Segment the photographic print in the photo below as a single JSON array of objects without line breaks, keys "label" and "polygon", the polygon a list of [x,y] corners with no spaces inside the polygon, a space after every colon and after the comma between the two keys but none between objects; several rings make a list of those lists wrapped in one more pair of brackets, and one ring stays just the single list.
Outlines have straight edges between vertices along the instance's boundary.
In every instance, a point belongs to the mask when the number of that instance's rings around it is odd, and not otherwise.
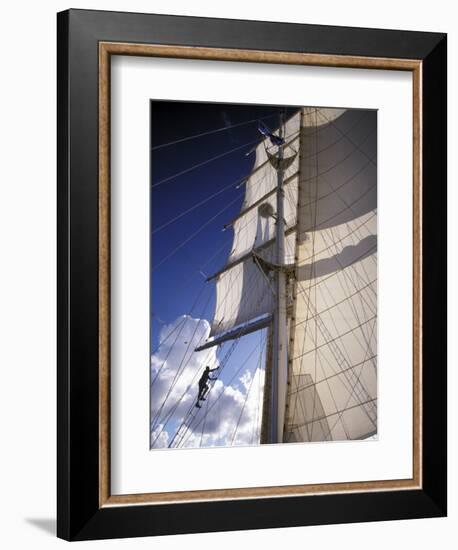
[{"label": "photographic print", "polygon": [[151,312],[150,449],[246,446],[250,445],[361,440],[377,437],[377,110],[311,106],[279,106],[155,101],[150,101],[151,232],[150,301]]}]

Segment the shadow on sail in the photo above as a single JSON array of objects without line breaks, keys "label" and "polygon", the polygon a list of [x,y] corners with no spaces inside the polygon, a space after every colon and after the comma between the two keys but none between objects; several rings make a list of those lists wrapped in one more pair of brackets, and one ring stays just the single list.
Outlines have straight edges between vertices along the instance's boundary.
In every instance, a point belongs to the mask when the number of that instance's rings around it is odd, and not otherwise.
[{"label": "shadow on sail", "polygon": [[298,283],[312,279],[323,277],[347,268],[359,261],[363,260],[369,256],[376,253],[377,245],[377,235],[368,235],[355,245],[349,245],[342,249],[339,253],[327,258],[321,259],[309,264],[300,265],[297,269],[297,277]]}]

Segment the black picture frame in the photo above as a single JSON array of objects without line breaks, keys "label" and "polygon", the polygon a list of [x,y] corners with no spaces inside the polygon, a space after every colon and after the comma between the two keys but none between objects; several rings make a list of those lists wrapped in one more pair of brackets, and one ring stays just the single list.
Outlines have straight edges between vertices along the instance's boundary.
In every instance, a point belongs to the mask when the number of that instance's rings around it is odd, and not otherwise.
[{"label": "black picture frame", "polygon": [[[79,540],[357,522],[446,516],[446,200],[446,34],[309,25],[79,10],[68,10],[57,15],[58,80],[57,175],[58,203],[58,368],[57,535],[65,540]],[[99,56],[98,45],[101,41],[240,49],[421,60],[422,66],[422,130],[421,137],[422,203],[422,274],[421,289],[422,319],[422,474],[422,489],[197,502],[107,507],[99,506],[99,343],[98,278],[99,274],[98,151],[98,102]]]}]

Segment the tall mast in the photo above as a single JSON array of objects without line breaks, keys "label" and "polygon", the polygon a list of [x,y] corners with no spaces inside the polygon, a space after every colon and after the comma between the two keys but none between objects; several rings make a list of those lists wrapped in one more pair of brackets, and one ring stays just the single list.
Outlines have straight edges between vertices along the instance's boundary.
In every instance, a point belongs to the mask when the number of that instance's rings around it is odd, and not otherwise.
[{"label": "tall mast", "polygon": [[[278,150],[276,207],[276,240],[275,261],[277,268],[275,272],[275,307],[273,319],[273,334],[271,395],[270,404],[270,430],[268,436],[268,443],[279,443],[283,441],[284,415],[286,400],[287,366],[287,328],[286,305],[286,274],[282,268],[285,262],[285,236],[284,209],[283,168],[284,144],[280,144]],[[283,138],[283,116],[280,114],[279,136]]]}]

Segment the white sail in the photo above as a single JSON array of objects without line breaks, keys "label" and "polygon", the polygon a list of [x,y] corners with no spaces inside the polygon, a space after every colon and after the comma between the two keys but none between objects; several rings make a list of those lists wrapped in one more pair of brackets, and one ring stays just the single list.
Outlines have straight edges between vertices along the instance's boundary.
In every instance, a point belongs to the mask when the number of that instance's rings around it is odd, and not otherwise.
[{"label": "white sail", "polygon": [[[284,173],[285,264],[294,266],[288,299],[288,309],[290,339],[288,346],[288,382],[285,406],[279,407],[278,416],[284,428],[284,442],[359,439],[377,432],[377,383],[376,368],[377,346],[377,217],[375,112],[324,108],[304,108],[285,124],[284,134],[289,145],[284,148],[285,157],[295,157]],[[257,148],[254,168],[246,183],[245,199],[240,214],[233,222],[234,242],[227,264],[216,277],[217,298],[211,336],[216,337],[274,311],[274,270],[263,269],[262,260],[274,264],[277,173],[268,158],[268,150],[263,142]]]},{"label": "white sail", "polygon": [[331,110],[303,110],[301,136],[296,275],[289,355],[289,379],[284,436],[285,442],[360,439],[377,432],[377,386],[376,367],[377,345],[377,223],[376,162],[372,157],[376,152],[375,112],[361,111],[334,112],[333,123]]},{"label": "white sail", "polygon": [[[276,211],[276,200],[275,193],[277,185],[277,173],[268,160],[268,152],[263,141],[255,150],[256,157],[252,174],[247,180],[245,186],[245,196],[240,215],[233,223],[234,235],[234,241],[228,264],[269,240],[275,236],[275,219],[271,217],[263,217],[259,211],[259,205],[267,203],[272,207],[272,212]],[[298,155],[296,155],[294,160],[285,172],[284,177],[288,182],[285,186],[285,194],[284,215],[287,228],[293,227],[296,222]],[[290,145],[285,150],[285,157],[293,156],[299,147],[299,136],[300,114],[298,113],[285,124],[284,133],[286,141]]]},{"label": "white sail", "polygon": [[[279,141],[266,129],[264,138],[256,148],[253,170],[245,182],[245,196],[239,214],[226,225],[233,231],[233,242],[226,264],[209,278],[216,283],[215,311],[209,335],[193,349],[198,353],[232,342],[211,364],[218,367],[218,378],[211,378],[208,387],[213,405],[196,387],[197,371],[177,403],[184,398],[189,401],[169,446],[178,447],[194,446],[197,441],[188,439],[199,433],[200,446],[204,445],[207,414],[229,386],[220,377],[241,336],[265,329],[258,346],[267,346],[258,356],[255,374],[265,365],[265,372],[255,393],[243,381],[249,374],[248,369],[239,380],[245,388],[245,403],[234,419],[233,445],[249,396],[257,406],[256,418],[245,422],[251,429],[251,442],[258,437],[261,443],[317,442],[365,439],[377,433],[377,222],[376,111],[315,108],[300,108],[278,132]],[[155,421],[162,431],[174,413],[168,417],[162,411],[182,366],[182,360]],[[250,358],[250,353],[234,373],[234,378]],[[259,431],[259,404],[263,408]],[[156,376],[167,362],[168,353]]]},{"label": "white sail", "polygon": [[[269,145],[263,142],[255,150],[256,157],[251,176],[246,181],[245,197],[240,214],[232,223],[234,234],[233,246],[225,269],[216,278],[217,297],[214,319],[212,325],[211,336],[216,336],[261,315],[271,313],[273,309],[273,299],[272,282],[269,275],[263,272],[252,256],[252,251],[256,251],[257,255],[267,261],[272,262],[274,251],[275,217],[262,215],[262,206],[269,205],[272,213],[276,211],[276,200],[277,174],[268,159]],[[295,238],[293,230],[296,224],[297,206],[298,157],[300,121],[300,112],[285,123],[284,133],[285,139],[289,146],[285,148],[285,156],[295,158],[285,172],[285,216],[287,237],[286,258],[287,263],[294,261],[294,248]]]},{"label": "white sail", "polygon": [[[218,335],[263,315],[272,313],[274,305],[273,280],[271,273],[265,273],[256,259],[250,254],[247,259],[237,262],[230,268],[218,275],[216,283],[216,308],[211,329],[211,336]],[[274,240],[266,246],[257,250],[257,256],[268,262],[274,263]],[[294,251],[296,237],[294,231],[286,237],[287,249]]]}]

